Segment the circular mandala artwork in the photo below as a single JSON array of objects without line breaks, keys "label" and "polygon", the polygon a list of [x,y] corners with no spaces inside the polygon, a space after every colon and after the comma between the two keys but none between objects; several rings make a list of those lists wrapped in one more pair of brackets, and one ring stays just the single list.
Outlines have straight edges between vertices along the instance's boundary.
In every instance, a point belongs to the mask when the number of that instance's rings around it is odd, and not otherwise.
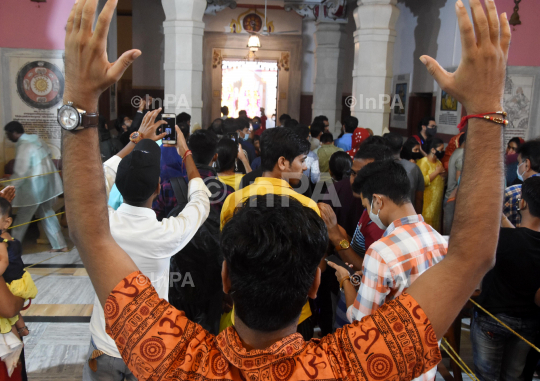
[{"label": "circular mandala artwork", "polygon": [[430,325],[426,328],[425,333],[425,340],[427,345],[431,347],[435,347],[438,346],[438,341],[432,326]]},{"label": "circular mandala artwork", "polygon": [[164,356],[166,351],[166,347],[162,340],[157,338],[148,338],[142,342],[140,349],[141,356],[147,361],[152,362],[157,362],[161,360]]},{"label": "circular mandala artwork", "polygon": [[277,363],[273,364],[271,368],[273,377],[277,380],[282,381],[286,381],[290,379],[294,371],[295,361],[291,359],[283,359]]},{"label": "circular mandala artwork", "polygon": [[367,370],[372,379],[377,380],[383,380],[387,378],[390,374],[393,368],[393,364],[392,359],[388,356],[384,354],[374,354],[368,359],[367,366]]},{"label": "circular mandala artwork", "polygon": [[34,61],[27,64],[20,69],[17,75],[17,87],[18,93],[22,100],[29,106],[34,108],[43,109],[51,108],[57,104],[62,100],[64,88],[64,77],[60,69],[55,65],[46,61]]},{"label": "circular mandala artwork", "polygon": [[246,15],[243,20],[243,27],[245,31],[250,32],[258,32],[261,30],[262,26],[262,20],[260,16],[254,13],[253,13]]},{"label": "circular mandala artwork", "polygon": [[105,306],[104,307],[104,316],[105,316],[108,321],[117,317],[119,313],[119,305],[117,301],[113,298],[109,297],[106,302]]},{"label": "circular mandala artwork", "polygon": [[228,372],[229,368],[229,364],[227,360],[220,355],[222,354],[217,353],[212,357],[211,364],[212,371],[215,376],[222,376],[226,374]]}]

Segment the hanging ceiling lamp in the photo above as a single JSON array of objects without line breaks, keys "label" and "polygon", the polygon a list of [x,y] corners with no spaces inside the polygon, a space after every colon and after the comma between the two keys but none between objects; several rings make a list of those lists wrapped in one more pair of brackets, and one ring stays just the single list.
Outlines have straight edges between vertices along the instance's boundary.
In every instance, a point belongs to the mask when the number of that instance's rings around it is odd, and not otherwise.
[{"label": "hanging ceiling lamp", "polygon": [[247,47],[249,48],[251,52],[256,52],[261,46],[259,38],[257,35],[252,34],[249,38]]}]

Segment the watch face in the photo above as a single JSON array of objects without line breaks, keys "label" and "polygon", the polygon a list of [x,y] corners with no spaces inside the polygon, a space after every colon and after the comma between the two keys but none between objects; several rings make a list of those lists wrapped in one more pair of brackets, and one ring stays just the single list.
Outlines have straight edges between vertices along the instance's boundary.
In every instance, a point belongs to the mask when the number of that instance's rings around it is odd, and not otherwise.
[{"label": "watch face", "polygon": [[59,110],[58,117],[58,121],[61,126],[67,130],[71,130],[77,127],[79,123],[79,115],[76,109],[72,107],[68,106],[64,106]]},{"label": "watch face", "polygon": [[340,245],[342,249],[347,249],[349,247],[349,243],[346,241],[342,241],[341,240]]}]

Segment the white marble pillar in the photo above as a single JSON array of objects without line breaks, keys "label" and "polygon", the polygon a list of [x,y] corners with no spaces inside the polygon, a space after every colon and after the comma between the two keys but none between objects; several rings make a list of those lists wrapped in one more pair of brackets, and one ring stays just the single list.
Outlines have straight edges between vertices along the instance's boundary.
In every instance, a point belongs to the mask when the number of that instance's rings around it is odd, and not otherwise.
[{"label": "white marble pillar", "polygon": [[344,30],[345,25],[341,22],[335,21],[316,21],[314,65],[315,69],[313,95],[312,116],[324,115],[328,118],[331,132],[337,134],[341,128],[342,95],[343,75],[342,64],[341,59],[343,59],[343,45],[345,37]]},{"label": "white marble pillar", "polygon": [[206,6],[206,0],[162,0],[166,18],[163,24],[165,39],[164,59],[165,83],[163,104],[166,112],[176,113],[186,112],[191,115],[191,125],[202,122],[202,77],[203,65],[202,60],[204,25],[202,20]]},{"label": "white marble pillar", "polygon": [[396,6],[397,0],[358,0],[358,7],[353,11],[357,29],[354,34],[355,47],[353,77],[353,98],[351,108],[352,114],[359,119],[359,125],[366,128],[371,128],[376,135],[381,135],[384,128],[389,126],[391,88],[393,72],[393,53],[396,34],[395,27],[399,14],[399,10]]}]

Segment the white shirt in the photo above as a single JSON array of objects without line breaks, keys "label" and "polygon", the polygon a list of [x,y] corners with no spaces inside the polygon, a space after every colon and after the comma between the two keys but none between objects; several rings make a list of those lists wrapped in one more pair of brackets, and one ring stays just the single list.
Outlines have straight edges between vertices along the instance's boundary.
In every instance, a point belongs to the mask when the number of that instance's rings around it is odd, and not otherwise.
[{"label": "white shirt", "polygon": [[[196,178],[190,181],[188,186],[189,202],[183,210],[177,217],[167,218],[159,222],[154,211],[148,208],[136,207],[123,203],[116,211],[109,206],[109,221],[112,236],[118,244],[133,260],[141,272],[150,279],[159,296],[164,299],[168,300],[170,258],[183,248],[192,238],[208,216],[210,207],[209,199],[210,193],[202,179]],[[96,295],[90,326],[90,330],[95,346],[109,356],[121,358],[115,343],[105,332],[105,319],[102,307]],[[104,163],[107,196],[115,182],[117,169],[122,158],[114,156]]]}]

